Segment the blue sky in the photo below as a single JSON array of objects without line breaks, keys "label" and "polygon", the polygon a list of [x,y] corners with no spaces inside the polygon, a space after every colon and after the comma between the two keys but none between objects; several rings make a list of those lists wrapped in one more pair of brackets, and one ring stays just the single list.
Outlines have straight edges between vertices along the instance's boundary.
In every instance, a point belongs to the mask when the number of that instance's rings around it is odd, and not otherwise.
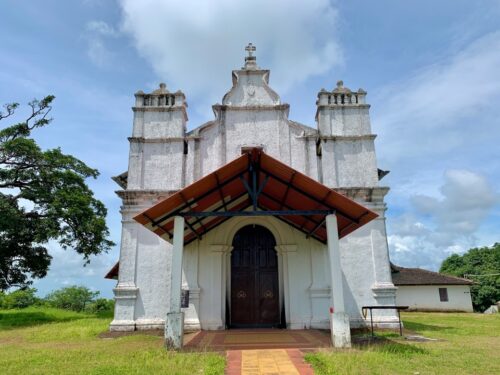
[{"label": "blue sky", "polygon": [[[339,78],[352,90],[361,87],[367,91],[380,168],[392,171],[382,182],[392,188],[388,196],[387,227],[392,260],[401,265],[437,269],[444,258],[453,252],[462,252],[473,246],[485,246],[499,241],[500,215],[500,146],[500,1],[366,1],[214,0],[209,2],[169,0],[133,0],[15,1],[0,0],[2,19],[0,26],[0,102],[25,102],[49,94],[56,95],[51,126],[34,134],[44,148],[61,147],[64,152],[73,154],[101,172],[99,179],[88,182],[109,210],[108,221],[113,241],[119,243],[120,231],[119,198],[113,193],[119,187],[109,178],[127,170],[128,144],[127,137],[131,134],[133,93],[140,89],[148,91],[164,80],[170,90],[184,90],[189,104],[189,129],[212,118],[211,105],[220,101],[231,85],[231,69],[242,67],[245,44],[251,41],[256,45],[259,66],[271,69],[270,84],[291,107],[290,118],[314,127],[316,93],[322,88],[332,89]],[[118,248],[96,258],[85,269],[79,256],[50,243],[53,262],[47,277],[34,283],[41,294],[64,285],[84,284],[111,298],[114,282],[101,278],[118,258]]]}]

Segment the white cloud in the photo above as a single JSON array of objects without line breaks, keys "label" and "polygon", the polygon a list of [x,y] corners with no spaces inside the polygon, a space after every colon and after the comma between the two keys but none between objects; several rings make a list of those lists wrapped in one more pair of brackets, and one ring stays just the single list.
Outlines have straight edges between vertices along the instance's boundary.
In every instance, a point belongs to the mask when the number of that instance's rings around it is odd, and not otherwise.
[{"label": "white cloud", "polygon": [[103,21],[98,21],[94,20],[87,23],[84,38],[87,42],[87,54],[90,60],[96,65],[100,67],[106,66],[111,62],[113,55],[111,51],[106,47],[105,40],[107,38],[117,38],[120,34],[116,29]]},{"label": "white cloud", "polygon": [[86,28],[88,31],[97,33],[98,34],[106,36],[118,36],[119,34],[114,28],[105,22],[103,21],[95,21],[95,20],[87,23]]},{"label": "white cloud", "polygon": [[378,115],[374,119],[381,129],[381,138],[385,145],[384,157],[390,160],[419,157],[431,159],[456,150],[467,151],[461,147],[470,146],[475,140],[477,144],[491,136],[500,137],[500,128],[494,123],[500,114],[498,103],[500,99],[500,30],[482,36],[448,58],[414,72],[413,76],[384,88],[376,98]]},{"label": "white cloud", "polygon": [[88,43],[87,54],[91,61],[96,65],[100,67],[104,66],[110,61],[111,55],[105,46],[102,40],[98,38],[89,38]]},{"label": "white cloud", "polygon": [[[443,259],[452,253],[461,253],[476,245],[477,240],[476,235],[480,227],[493,209],[499,202],[499,195],[483,176],[466,170],[447,170],[444,176],[444,182],[440,190],[442,196],[438,198],[425,195],[414,195],[411,200],[417,215],[408,213],[393,220],[392,233],[388,238],[393,260],[398,264],[419,266],[433,269],[437,269]],[[427,218],[426,223],[422,223],[422,217]]]},{"label": "white cloud", "polygon": [[278,0],[272,1],[263,0],[245,1],[221,0],[206,2],[189,2],[178,0],[148,0],[142,1],[120,0],[123,13],[123,30],[130,33],[139,52],[152,66],[160,80],[165,80],[174,90],[181,89],[187,94],[188,100],[194,99],[202,106],[221,100],[222,96],[230,87],[230,71],[243,66],[244,46],[250,41],[257,46],[257,60],[260,67],[272,69],[271,84],[279,91],[286,90],[316,74],[323,74],[342,62],[342,53],[336,35],[338,20],[337,12],[329,0],[293,1]]},{"label": "white cloud", "polygon": [[413,202],[416,208],[423,214],[430,214],[434,216],[439,230],[444,232],[459,233],[466,235],[474,233],[487,215],[494,204],[498,202],[498,198],[485,178],[470,171],[462,170],[450,170],[445,173],[445,182],[441,189],[441,192],[444,198],[442,200],[422,195],[417,195],[413,197]]}]

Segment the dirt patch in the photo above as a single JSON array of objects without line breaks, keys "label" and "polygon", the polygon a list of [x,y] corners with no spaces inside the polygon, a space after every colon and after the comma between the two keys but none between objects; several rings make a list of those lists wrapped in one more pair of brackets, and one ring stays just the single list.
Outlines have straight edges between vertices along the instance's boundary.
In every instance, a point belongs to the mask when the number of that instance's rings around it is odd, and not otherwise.
[{"label": "dirt patch", "polygon": [[[97,338],[106,339],[111,339],[123,337],[142,335],[164,338],[164,330],[158,329],[153,330],[128,331],[119,332],[121,331],[106,331],[99,334]],[[187,345],[200,331],[196,331],[194,332],[188,332],[184,334],[184,345]]]},{"label": "dirt patch", "polygon": [[17,336],[11,336],[13,337],[8,337],[0,338],[0,345],[16,345],[23,344],[25,343],[25,339],[21,337]]},{"label": "dirt patch", "polygon": [[154,336],[163,337],[164,333],[164,331],[159,329],[154,329],[152,330],[129,331],[107,331],[103,332],[98,335],[99,338],[107,339],[138,335]]}]

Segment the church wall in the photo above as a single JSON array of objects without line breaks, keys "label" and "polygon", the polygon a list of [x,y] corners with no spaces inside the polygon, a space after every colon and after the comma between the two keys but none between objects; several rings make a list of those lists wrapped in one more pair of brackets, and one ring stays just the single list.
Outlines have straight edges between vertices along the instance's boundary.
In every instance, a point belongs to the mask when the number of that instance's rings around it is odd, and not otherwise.
[{"label": "church wall", "polygon": [[248,111],[231,110],[225,111],[224,118],[224,124],[226,131],[226,157],[228,161],[240,156],[242,147],[249,147],[253,146],[264,147],[264,151],[272,156],[285,161],[289,161],[289,128],[287,123],[281,110],[270,110],[258,111],[254,110]]},{"label": "church wall", "polygon": [[317,157],[315,143],[315,138],[309,138],[302,136],[303,130],[289,126],[290,132],[290,166],[314,179],[318,180],[317,167]]},{"label": "church wall", "polygon": [[171,140],[159,143],[147,143],[144,148],[142,157],[143,163],[142,169],[143,171],[143,180],[141,188],[161,190],[175,190],[183,188],[182,172],[184,153],[183,155],[184,144],[182,140]]},{"label": "church wall", "polygon": [[200,178],[201,163],[200,152],[199,153],[200,144],[199,139],[192,138],[188,139],[187,144],[188,151],[185,157],[185,178],[184,185],[187,186],[191,184]]},{"label": "church wall", "polygon": [[171,263],[172,245],[149,231],[142,227],[138,234],[139,250],[137,253],[136,268],[136,285],[138,290],[135,309],[136,329],[148,329],[162,327],[166,315],[168,311],[170,290],[170,279],[166,276],[170,274]]},{"label": "church wall", "polygon": [[[230,161],[240,156],[242,148],[254,146],[263,147],[265,152],[296,169],[304,173],[311,173],[306,170],[306,155],[305,144],[310,148],[306,151],[311,153],[312,160],[310,161],[313,176],[317,176],[317,159],[314,141],[309,144],[300,136],[301,131],[290,126],[283,110],[246,111],[240,110],[227,110],[220,114],[220,121],[202,130],[199,135],[201,138],[199,150],[199,158],[201,162],[201,169],[202,175],[206,175]],[[190,175],[193,168],[192,164],[196,157],[188,156],[186,170]],[[191,146],[188,150],[188,155],[192,151],[198,154]]]},{"label": "church wall", "polygon": [[373,295],[372,288],[376,281],[374,273],[373,260],[374,254],[371,241],[371,229],[368,224],[352,233],[348,236],[340,240],[341,256],[341,261],[345,279],[344,292],[346,307],[352,320],[358,325],[362,323],[361,310],[363,306],[370,306],[378,304]]},{"label": "church wall", "polygon": [[127,189],[132,190],[137,190],[142,188],[143,182],[143,148],[144,144],[137,142],[130,142],[129,163],[127,181]]},{"label": "church wall", "polygon": [[212,172],[224,164],[224,155],[222,149],[223,138],[221,137],[220,130],[218,125],[212,125],[200,132],[201,141],[199,149],[199,158],[200,164],[199,166],[201,177]]},{"label": "church wall", "polygon": [[342,187],[373,187],[378,185],[378,180],[377,167],[375,157],[375,153],[373,140],[363,139],[358,140],[345,140],[327,141],[327,143],[333,142],[333,149],[337,179],[337,186]]},{"label": "church wall", "polygon": [[281,155],[280,150],[280,142],[288,143],[288,139],[283,139],[283,131],[279,131],[283,126],[281,116],[281,112],[272,110],[258,111],[250,111],[230,110],[224,112],[224,125],[226,132],[226,148],[227,162],[241,155],[241,148],[251,146],[264,146],[264,151],[270,155],[279,159],[286,158],[286,155]]},{"label": "church wall", "polygon": [[323,138],[321,141],[321,182],[330,187],[374,187],[378,186],[378,177],[377,166],[373,136],[360,136],[358,137],[348,137],[347,139],[337,138]]},{"label": "church wall", "polygon": [[151,205],[153,201],[149,200],[122,206],[122,233],[120,255],[120,268],[117,286],[114,290],[116,302],[114,319],[111,325],[111,330],[127,330],[157,328],[161,328],[168,308],[169,288],[167,274],[170,268],[170,249],[171,245],[133,220],[132,217]]},{"label": "church wall", "polygon": [[[230,253],[233,234],[241,227],[251,223],[263,225],[272,231],[277,241],[276,247],[280,261],[280,291],[285,301],[287,326],[291,329],[318,328],[328,329],[331,292],[330,272],[326,245],[312,239],[307,239],[305,235],[275,218],[233,218],[207,234],[201,241],[195,241],[185,247],[183,263],[183,289],[190,290],[190,307],[184,310],[186,330],[201,329],[216,330],[225,328],[226,299],[230,292]],[[137,293],[133,315],[137,329],[161,328],[168,308],[171,245],[138,225],[137,244],[133,246],[138,252],[133,251],[127,256],[136,256],[135,268],[120,271],[121,279],[134,272],[133,278]],[[390,279],[390,270],[377,270],[378,266],[388,263],[383,251],[373,246],[377,236],[383,235],[375,222],[371,222],[340,241],[342,267],[344,274],[344,292],[347,311],[350,315],[352,327],[365,325],[360,312],[363,305],[375,305],[383,301],[377,300],[376,287]],[[394,314],[376,312],[375,323],[394,323]],[[127,261],[120,259],[125,267]],[[127,253],[122,248],[123,256]]]},{"label": "church wall", "polygon": [[367,135],[371,133],[369,116],[368,111],[369,106],[365,105],[363,106],[337,106],[337,108],[328,111],[328,121],[325,121],[325,125],[322,130],[322,134],[328,134],[342,136],[346,136]]},{"label": "church wall", "polygon": [[[208,233],[200,242],[196,241],[187,246],[184,255],[184,264],[185,286],[199,294],[199,300],[194,301],[185,312],[191,317],[187,326],[196,325],[198,318],[202,329],[213,330],[224,329],[225,325],[226,300],[230,292],[230,256],[232,237],[239,227],[253,223],[265,226],[275,234],[277,243],[276,247],[280,261],[280,283],[285,304],[287,327],[293,329],[316,328],[328,329],[331,292],[331,282],[327,250],[326,245],[312,239],[307,239],[305,235],[275,218],[234,218]],[[347,312],[350,314],[353,327],[365,325],[361,312],[362,306],[379,304],[374,290],[378,281],[374,266],[373,258],[378,256],[379,250],[372,248],[372,237],[376,235],[377,227],[370,224],[341,240],[341,259],[344,275],[344,291]],[[376,323],[395,323],[394,316],[389,313],[374,313]],[[390,270],[385,277],[390,277]]]},{"label": "church wall", "polygon": [[147,111],[143,113],[143,120],[142,131],[140,135],[134,135],[146,138],[182,138],[184,135],[184,127],[185,121],[183,112],[176,110],[164,110],[155,108],[154,110]]},{"label": "church wall", "polygon": [[330,188],[334,188],[339,187],[338,179],[337,166],[337,161],[335,157],[334,146],[334,142],[330,141],[322,140],[321,143],[321,157],[320,161],[321,167],[321,172],[319,181]]}]

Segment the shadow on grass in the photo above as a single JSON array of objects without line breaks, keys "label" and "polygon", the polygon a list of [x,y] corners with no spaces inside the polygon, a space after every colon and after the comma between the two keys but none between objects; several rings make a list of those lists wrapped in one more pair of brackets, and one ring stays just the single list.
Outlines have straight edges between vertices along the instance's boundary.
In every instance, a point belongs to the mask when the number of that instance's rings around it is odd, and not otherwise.
[{"label": "shadow on grass", "polygon": [[0,330],[6,330],[52,323],[61,322],[65,322],[89,318],[92,316],[76,315],[58,315],[41,311],[21,311],[17,310],[12,312],[2,311],[0,313]]},{"label": "shadow on grass", "polygon": [[455,329],[455,328],[447,326],[440,326],[425,324],[413,322],[405,321],[404,320],[404,324],[405,330],[416,331],[414,332],[430,331],[434,331],[432,332],[451,330]]},{"label": "shadow on grass", "polygon": [[391,354],[404,357],[410,357],[414,355],[427,354],[430,352],[426,349],[412,344],[402,343],[391,339],[387,336],[373,336],[375,337],[369,336],[363,336],[353,337],[354,347],[359,350],[377,352]]}]

